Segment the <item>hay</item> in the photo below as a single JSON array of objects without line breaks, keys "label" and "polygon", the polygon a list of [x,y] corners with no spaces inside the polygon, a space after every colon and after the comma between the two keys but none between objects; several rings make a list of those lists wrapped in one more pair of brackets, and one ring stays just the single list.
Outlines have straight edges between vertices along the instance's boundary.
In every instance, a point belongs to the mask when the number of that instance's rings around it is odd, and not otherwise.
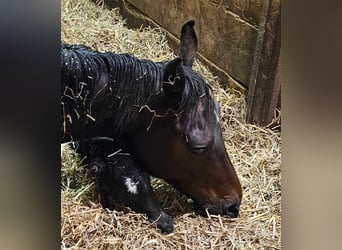
[{"label": "hay", "polygon": [[[194,66],[195,70],[201,73],[214,88],[215,97],[221,105],[223,133],[227,150],[239,176],[243,189],[243,199],[239,218],[231,219],[220,216],[209,215],[205,218],[192,212],[191,201],[161,180],[153,180],[153,186],[164,208],[174,216],[174,233],[167,235],[161,234],[154,224],[149,223],[145,215],[135,213],[127,209],[110,211],[101,207],[94,193],[94,180],[87,178],[81,161],[75,153],[68,149],[63,151],[62,164],[61,225],[61,248],[66,249],[228,249],[281,249],[281,177],[280,173],[281,153],[280,132],[245,123],[246,104],[244,95],[232,89],[224,90],[220,87],[217,79],[197,60]],[[83,44],[100,51],[114,51],[118,53],[131,53],[138,57],[159,61],[167,60],[175,57],[173,51],[169,48],[164,34],[160,29],[144,28],[133,30],[127,28],[117,9],[111,10],[102,8],[103,2],[98,6],[86,0],[63,0],[62,5],[62,15],[61,38],[63,42],[73,44]],[[279,113],[273,122],[279,124],[280,117]]]}]

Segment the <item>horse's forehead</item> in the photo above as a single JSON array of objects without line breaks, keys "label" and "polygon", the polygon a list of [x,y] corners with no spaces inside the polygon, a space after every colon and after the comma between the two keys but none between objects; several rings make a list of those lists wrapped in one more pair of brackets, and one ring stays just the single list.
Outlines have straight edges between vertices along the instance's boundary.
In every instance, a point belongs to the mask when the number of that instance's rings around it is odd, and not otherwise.
[{"label": "horse's forehead", "polygon": [[200,113],[204,112],[206,108],[205,101],[204,102],[203,98],[199,98],[198,104],[197,107],[197,111],[196,113],[200,112]]},{"label": "horse's forehead", "polygon": [[213,110],[209,110],[214,106],[209,103],[213,100],[203,98],[199,98],[197,105],[188,115],[186,119],[185,119],[187,124],[186,124],[189,130],[190,129],[197,127],[203,128],[208,127],[211,123],[212,116],[210,116],[210,113],[215,111]]}]

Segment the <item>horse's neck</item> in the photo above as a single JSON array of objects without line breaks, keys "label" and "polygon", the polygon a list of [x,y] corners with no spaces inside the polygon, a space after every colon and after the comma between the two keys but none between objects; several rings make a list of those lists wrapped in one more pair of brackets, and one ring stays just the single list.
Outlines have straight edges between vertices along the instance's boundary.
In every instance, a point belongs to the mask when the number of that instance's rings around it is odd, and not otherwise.
[{"label": "horse's neck", "polygon": [[160,84],[162,75],[162,65],[158,63],[155,63],[149,60],[141,60],[127,54],[106,54],[106,60],[109,62],[108,67],[110,79],[109,81],[113,91],[119,98],[128,95],[134,96],[137,98],[147,98],[146,94],[155,94],[159,92],[161,88]]},{"label": "horse's neck", "polygon": [[106,55],[106,59],[111,62],[109,64],[109,69],[110,73],[123,81],[128,82],[130,79],[137,84],[143,84],[143,82],[147,80],[150,84],[154,84],[150,80],[159,80],[161,72],[161,65],[157,63],[151,62],[153,61],[143,59],[139,59],[133,56],[126,54],[115,54],[109,53],[111,54]]},{"label": "horse's neck", "polygon": [[[84,133],[89,133],[85,129],[92,126],[98,130],[103,130],[106,125],[111,131],[120,130],[133,122],[139,112],[139,108],[158,98],[158,95],[161,91],[161,81],[163,74],[163,65],[159,63],[154,63],[148,60],[141,60],[127,54],[99,53],[83,47],[62,46],[62,101],[64,118],[68,125],[75,130],[80,131],[84,130]],[[70,122],[65,118],[71,116],[73,123]]]},{"label": "horse's neck", "polygon": [[[111,120],[115,126],[120,130],[135,119],[141,107],[148,104],[153,100],[158,98],[158,95],[161,91],[161,83],[163,64],[155,63],[149,60],[141,60],[126,54],[105,53],[100,56],[107,62],[107,73],[108,79],[103,78],[99,83],[97,81],[93,97],[94,103],[92,109],[99,119]],[[96,94],[101,88],[105,89],[101,96]]]}]

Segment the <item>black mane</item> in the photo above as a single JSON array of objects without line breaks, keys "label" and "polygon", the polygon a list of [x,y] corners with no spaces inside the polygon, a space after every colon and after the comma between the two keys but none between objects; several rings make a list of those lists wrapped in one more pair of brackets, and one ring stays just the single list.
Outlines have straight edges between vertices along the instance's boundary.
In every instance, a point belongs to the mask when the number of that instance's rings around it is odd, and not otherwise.
[{"label": "black mane", "polygon": [[[94,51],[85,46],[79,45],[69,45],[61,44],[62,115],[69,126],[74,126],[74,122],[82,124],[110,122],[114,133],[119,135],[125,127],[137,118],[140,109],[145,105],[149,105],[157,102],[164,96],[163,87],[164,69],[167,62],[155,63],[149,60],[142,60],[128,54],[102,53]],[[197,73],[185,66],[184,67],[187,79],[182,99],[175,112],[185,115],[196,106],[199,98],[203,98],[207,106],[213,105],[211,89]],[[208,115],[214,115],[209,110]]]}]

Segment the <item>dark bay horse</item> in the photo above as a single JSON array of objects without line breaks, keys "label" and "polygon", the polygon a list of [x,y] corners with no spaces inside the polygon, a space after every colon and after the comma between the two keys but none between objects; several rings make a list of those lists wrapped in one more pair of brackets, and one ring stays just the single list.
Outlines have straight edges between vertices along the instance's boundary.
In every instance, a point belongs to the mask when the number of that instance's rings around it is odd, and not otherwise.
[{"label": "dark bay horse", "polygon": [[182,27],[179,57],[171,61],[155,63],[149,60],[143,60],[127,54],[101,53],[81,45],[61,45],[61,79],[62,83],[61,112],[62,123],[61,130],[62,142],[100,137],[112,138],[114,147],[128,152],[134,160],[134,165],[154,176],[164,179],[179,190],[193,199],[198,206],[213,213],[237,217],[243,192],[240,183],[225,148],[219,121],[220,110],[219,105],[213,98],[212,90],[202,77],[191,68],[193,63],[197,49],[197,40],[194,28],[194,21],[189,21]]}]

